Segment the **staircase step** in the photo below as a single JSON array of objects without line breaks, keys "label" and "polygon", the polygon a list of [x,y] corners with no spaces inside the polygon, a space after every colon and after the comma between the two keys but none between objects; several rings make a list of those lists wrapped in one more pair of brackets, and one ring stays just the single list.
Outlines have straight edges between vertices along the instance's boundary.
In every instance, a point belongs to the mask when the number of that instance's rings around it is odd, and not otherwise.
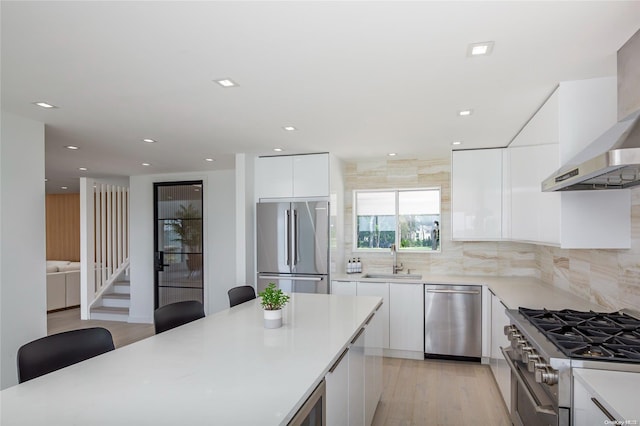
[{"label": "staircase step", "polygon": [[129,313],[129,308],[117,307],[97,306],[91,308],[90,317],[92,319],[98,320],[119,321],[128,321]]},{"label": "staircase step", "polygon": [[114,293],[121,294],[130,294],[130,282],[128,281],[118,281],[113,283],[113,285],[112,289]]},{"label": "staircase step", "polygon": [[130,293],[108,293],[103,295],[102,296],[103,307],[112,307],[129,308],[130,304]]}]

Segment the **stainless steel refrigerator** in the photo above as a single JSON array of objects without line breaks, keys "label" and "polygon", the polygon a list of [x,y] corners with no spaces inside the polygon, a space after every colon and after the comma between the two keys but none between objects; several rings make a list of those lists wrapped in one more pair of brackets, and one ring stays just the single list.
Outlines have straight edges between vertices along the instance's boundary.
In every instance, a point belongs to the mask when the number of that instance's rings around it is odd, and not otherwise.
[{"label": "stainless steel refrigerator", "polygon": [[257,202],[257,288],[259,292],[273,282],[285,292],[322,293],[329,294],[329,203],[325,201],[301,201],[297,202]]}]

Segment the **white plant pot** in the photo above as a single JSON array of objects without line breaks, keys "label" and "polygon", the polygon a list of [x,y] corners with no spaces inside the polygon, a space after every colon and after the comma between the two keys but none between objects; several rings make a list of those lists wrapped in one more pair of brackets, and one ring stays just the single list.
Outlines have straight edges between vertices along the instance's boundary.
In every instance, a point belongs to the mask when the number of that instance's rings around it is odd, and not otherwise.
[{"label": "white plant pot", "polygon": [[282,326],[282,309],[277,310],[264,310],[264,328],[271,329],[278,328]]}]

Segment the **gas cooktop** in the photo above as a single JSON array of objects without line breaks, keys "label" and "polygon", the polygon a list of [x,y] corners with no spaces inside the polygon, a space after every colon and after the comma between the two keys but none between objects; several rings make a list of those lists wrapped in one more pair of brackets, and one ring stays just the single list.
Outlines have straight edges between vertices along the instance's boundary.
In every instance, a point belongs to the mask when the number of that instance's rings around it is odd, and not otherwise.
[{"label": "gas cooktop", "polygon": [[640,363],[640,320],[629,315],[617,312],[612,313],[588,312],[569,310],[541,310],[522,308],[518,311],[544,335],[557,346],[560,351],[570,358],[609,361]]}]

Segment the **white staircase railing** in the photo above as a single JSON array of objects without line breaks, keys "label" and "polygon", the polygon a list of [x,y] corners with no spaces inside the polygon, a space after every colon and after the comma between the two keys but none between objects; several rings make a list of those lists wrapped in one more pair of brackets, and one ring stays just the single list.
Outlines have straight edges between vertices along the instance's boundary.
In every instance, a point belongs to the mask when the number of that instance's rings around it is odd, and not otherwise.
[{"label": "white staircase railing", "polygon": [[115,279],[129,264],[129,189],[126,180],[111,181],[86,178],[80,178],[81,269],[81,319],[90,319],[90,308]]}]

